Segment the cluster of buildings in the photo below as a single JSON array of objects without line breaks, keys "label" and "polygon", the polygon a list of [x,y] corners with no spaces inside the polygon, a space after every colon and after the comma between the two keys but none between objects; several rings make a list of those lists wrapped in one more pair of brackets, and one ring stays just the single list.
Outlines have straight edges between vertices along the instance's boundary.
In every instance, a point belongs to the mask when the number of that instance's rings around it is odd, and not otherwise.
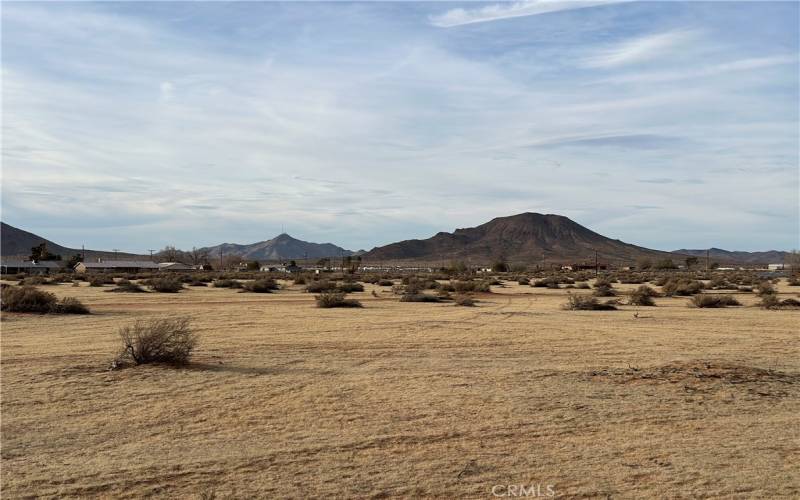
[{"label": "cluster of buildings", "polygon": [[[116,273],[128,273],[133,274],[143,272],[168,271],[179,271],[183,272],[199,270],[203,266],[193,266],[177,262],[166,262],[158,263],[150,261],[120,260],[105,260],[99,259],[95,262],[79,262],[71,269],[79,273],[97,273],[101,272]],[[25,261],[7,261],[0,264],[0,273],[5,274],[26,274],[39,275],[64,272],[68,270],[68,261]]]}]

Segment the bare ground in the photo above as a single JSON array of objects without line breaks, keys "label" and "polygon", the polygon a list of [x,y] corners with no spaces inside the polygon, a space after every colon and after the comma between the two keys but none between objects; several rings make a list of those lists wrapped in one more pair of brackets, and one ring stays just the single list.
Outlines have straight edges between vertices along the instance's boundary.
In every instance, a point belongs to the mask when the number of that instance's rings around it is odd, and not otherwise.
[{"label": "bare ground", "polygon": [[[449,304],[401,303],[384,288],[368,286],[364,293],[351,294],[364,302],[363,310],[315,309],[312,296],[293,288],[274,294],[241,294],[229,289],[192,288],[177,294],[109,294],[98,288],[46,287],[61,296],[78,296],[95,314],[75,317],[3,314],[2,329],[2,491],[3,497],[181,497],[254,498],[312,496],[376,498],[394,497],[491,498],[493,485],[553,485],[557,495],[570,498],[755,498],[800,498],[800,348],[797,311],[765,311],[751,307],[706,310],[686,308],[686,298],[656,298],[658,307],[602,312],[563,312],[566,290],[544,290],[512,284],[480,297],[478,308],[462,308]],[[107,368],[117,349],[116,328],[136,319],[167,314],[190,314],[203,340],[192,365],[182,369],[149,365],[110,372]],[[749,293],[736,295],[747,307],[757,300]]]}]

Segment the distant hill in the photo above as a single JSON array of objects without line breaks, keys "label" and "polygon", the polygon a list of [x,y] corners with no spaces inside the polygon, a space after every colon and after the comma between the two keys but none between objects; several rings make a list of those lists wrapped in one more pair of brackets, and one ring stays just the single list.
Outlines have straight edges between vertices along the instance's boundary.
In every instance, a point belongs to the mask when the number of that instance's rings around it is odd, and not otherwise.
[{"label": "distant hill", "polygon": [[[716,248],[712,248],[708,250],[710,259],[719,263],[744,264],[777,264],[782,263],[789,257],[789,252],[779,251],[774,250],[753,252],[737,251],[732,251]],[[707,250],[703,249],[681,249],[674,252],[677,253],[705,258]]]},{"label": "distant hill", "polygon": [[363,255],[364,261],[415,261],[438,262],[445,260],[469,260],[474,263],[488,263],[501,258],[511,262],[537,262],[544,258],[550,261],[593,261],[596,251],[600,259],[632,262],[643,257],[654,259],[673,258],[680,261],[683,256],[645,248],[608,238],[590,230],[566,217],[552,214],[524,213],[518,215],[497,218],[474,228],[458,229],[452,233],[441,232],[426,240],[408,240],[375,248]]},{"label": "distant hill", "polygon": [[[61,256],[65,261],[75,254],[79,254],[83,250],[65,247],[36,234],[20,229],[0,221],[0,254],[3,260],[12,259],[26,259],[30,256],[32,247],[45,243],[49,252]],[[93,260],[97,258],[111,259],[115,257],[121,259],[141,258],[146,257],[149,261],[149,256],[140,255],[128,253],[92,250],[85,250],[86,260]]]},{"label": "distant hill", "polygon": [[319,244],[300,240],[283,233],[272,239],[250,244],[238,244],[226,243],[201,249],[213,257],[219,256],[221,251],[224,255],[238,255],[246,259],[258,260],[316,259],[328,257],[335,257],[355,255],[356,253],[329,243]]}]

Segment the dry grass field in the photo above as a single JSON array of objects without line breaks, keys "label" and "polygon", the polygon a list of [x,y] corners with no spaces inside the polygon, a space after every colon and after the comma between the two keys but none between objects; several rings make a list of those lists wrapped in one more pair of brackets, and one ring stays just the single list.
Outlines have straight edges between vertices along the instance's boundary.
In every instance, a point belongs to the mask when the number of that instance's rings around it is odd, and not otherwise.
[{"label": "dry grass field", "polygon": [[[798,311],[768,311],[749,306],[758,299],[752,294],[736,294],[746,307],[719,309],[688,309],[685,298],[657,298],[655,308],[621,307],[619,311],[564,311],[567,290],[548,290],[509,283],[479,297],[478,307],[458,307],[450,303],[402,303],[385,288],[367,285],[365,292],[351,294],[365,305],[360,309],[316,309],[313,297],[294,285],[273,294],[239,293],[235,290],[190,287],[178,294],[109,293],[84,285],[43,287],[61,297],[76,296],[94,312],[87,316],[3,314],[2,324],[2,497],[98,497],[263,498],[293,497],[374,498],[398,497],[485,498],[508,493],[508,485],[552,485],[559,498],[799,498],[800,494],[800,350]],[[119,347],[117,329],[137,319],[178,314],[190,315],[202,340],[191,364],[183,369],[149,365],[109,371],[109,364]],[[798,289],[780,285],[783,296],[796,296]]]}]

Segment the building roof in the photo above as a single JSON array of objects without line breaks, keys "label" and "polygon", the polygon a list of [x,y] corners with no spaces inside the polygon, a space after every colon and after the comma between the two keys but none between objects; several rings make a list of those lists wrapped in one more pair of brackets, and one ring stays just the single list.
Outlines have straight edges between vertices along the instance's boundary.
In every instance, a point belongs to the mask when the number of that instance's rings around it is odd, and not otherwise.
[{"label": "building roof", "polygon": [[193,266],[189,265],[179,262],[162,262],[158,264],[159,269],[163,269],[170,268],[180,269],[193,270],[194,268]]},{"label": "building roof", "polygon": [[87,268],[98,268],[102,269],[111,268],[135,268],[158,269],[159,267],[157,263],[150,261],[143,261],[123,260],[121,261],[86,262],[81,263]]},{"label": "building roof", "polygon": [[47,268],[47,269],[64,267],[67,263],[64,261],[36,261],[38,262],[30,261],[4,261],[1,265],[5,267],[24,268]]}]

